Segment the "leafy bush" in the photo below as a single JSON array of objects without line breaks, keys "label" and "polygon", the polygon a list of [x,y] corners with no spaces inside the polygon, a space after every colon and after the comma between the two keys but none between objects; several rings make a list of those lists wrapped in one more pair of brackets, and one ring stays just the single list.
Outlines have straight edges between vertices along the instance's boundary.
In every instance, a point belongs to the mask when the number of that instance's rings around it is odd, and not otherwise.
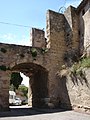
[{"label": "leafy bush", "polygon": [[7,51],[5,48],[1,48],[1,52],[6,53]]},{"label": "leafy bush", "polygon": [[36,57],[37,55],[37,50],[34,48],[32,48],[31,51],[32,57]]},{"label": "leafy bush", "polygon": [[20,85],[18,89],[18,90],[22,92],[27,99],[28,87]]},{"label": "leafy bush", "polygon": [[42,54],[46,53],[47,51],[48,53],[48,49],[46,48],[42,48],[41,51]]},{"label": "leafy bush", "polygon": [[87,68],[90,67],[90,58],[83,58],[83,59],[78,62],[79,63],[74,63],[71,68],[71,72],[75,73],[76,74],[80,74],[83,68]]},{"label": "leafy bush", "polygon": [[81,65],[83,68],[88,67],[90,67],[90,58],[84,58],[83,60],[82,58]]},{"label": "leafy bush", "polygon": [[8,70],[7,69],[5,65],[1,65],[0,68],[0,70],[4,71]]}]

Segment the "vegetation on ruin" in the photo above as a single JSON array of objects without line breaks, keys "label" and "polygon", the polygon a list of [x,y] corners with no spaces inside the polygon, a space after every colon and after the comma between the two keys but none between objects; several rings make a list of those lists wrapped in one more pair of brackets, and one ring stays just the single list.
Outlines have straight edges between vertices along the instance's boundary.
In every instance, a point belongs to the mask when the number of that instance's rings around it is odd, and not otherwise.
[{"label": "vegetation on ruin", "polygon": [[90,66],[90,58],[84,58],[78,62],[73,64],[70,70],[72,70],[70,71],[76,74],[80,74],[84,68],[89,68]]},{"label": "vegetation on ruin", "polygon": [[4,71],[9,70],[10,70],[10,68],[5,66],[6,65],[1,65],[0,68],[0,70]]},{"label": "vegetation on ruin", "polygon": [[1,65],[0,68],[0,70],[5,71],[6,71],[6,66],[5,65]]},{"label": "vegetation on ruin", "polygon": [[36,57],[37,56],[37,52],[36,48],[32,48],[31,51],[32,57]]},{"label": "vegetation on ruin", "polygon": [[1,48],[1,52],[6,53],[7,51],[5,48]]},{"label": "vegetation on ruin", "polygon": [[41,51],[42,54],[46,53],[47,51],[48,53],[48,49],[46,48],[42,48]]},{"label": "vegetation on ruin", "polygon": [[80,76],[81,76],[82,79],[82,76],[85,77],[85,71],[84,73],[85,69],[90,68],[90,58],[84,58],[80,60],[79,61],[74,63],[72,66],[68,67],[66,65],[62,65],[62,70],[57,72],[57,76],[62,77],[63,76],[67,76],[68,75],[73,76],[77,79],[78,74]]}]

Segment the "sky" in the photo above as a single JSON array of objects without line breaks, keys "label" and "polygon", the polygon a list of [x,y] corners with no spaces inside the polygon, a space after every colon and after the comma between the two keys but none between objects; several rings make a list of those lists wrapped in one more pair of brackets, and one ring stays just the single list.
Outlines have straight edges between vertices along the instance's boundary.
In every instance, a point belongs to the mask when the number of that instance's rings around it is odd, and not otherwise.
[{"label": "sky", "polygon": [[23,79],[22,83],[20,84],[26,85],[24,86],[29,87],[29,80],[30,78],[26,76],[22,73],[20,71],[20,74]]},{"label": "sky", "polygon": [[[29,46],[31,45],[30,36],[30,31],[32,27],[41,29],[46,28],[46,13],[48,9],[58,12],[62,12],[58,10],[62,7],[65,8],[66,8],[70,5],[77,7],[82,0],[0,0],[0,41],[1,43],[16,44]],[[21,74],[22,78],[23,76],[23,80],[22,84],[25,84],[27,87],[29,83],[29,78]],[[23,26],[20,26],[21,24]],[[17,26],[18,24],[19,26]],[[13,24],[15,25],[12,25]]]},{"label": "sky", "polygon": [[[5,43],[13,44],[26,45],[28,46],[31,45],[30,37],[30,33],[31,27],[33,27],[41,29],[46,28],[46,13],[48,9],[54,10],[54,11],[58,12],[60,8],[64,6],[65,7],[67,8],[70,5],[72,5],[76,7],[82,0],[49,0],[0,0],[0,42]],[[21,26],[16,26],[11,24],[23,25]],[[9,24],[3,24],[5,23],[11,23]]]}]

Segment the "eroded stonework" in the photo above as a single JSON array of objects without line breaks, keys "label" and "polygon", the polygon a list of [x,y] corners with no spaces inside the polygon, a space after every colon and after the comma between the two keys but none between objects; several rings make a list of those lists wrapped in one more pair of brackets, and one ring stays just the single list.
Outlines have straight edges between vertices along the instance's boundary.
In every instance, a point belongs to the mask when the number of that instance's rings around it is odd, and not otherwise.
[{"label": "eroded stonework", "polygon": [[[57,73],[59,71],[62,69],[62,65],[70,66],[75,62],[77,62],[79,58],[83,53],[85,51],[87,56],[90,57],[90,48],[89,44],[90,40],[89,33],[90,28],[90,24],[89,20],[86,19],[90,17],[90,1],[88,0],[83,0],[81,4],[76,8],[75,8],[71,6],[66,10],[64,14],[62,14],[49,10],[47,11],[46,20],[46,24],[47,42],[45,37],[44,36],[44,32],[45,31],[34,28],[33,27],[31,33],[32,47],[28,46],[24,46],[9,44],[0,43],[0,111],[9,109],[9,90],[10,76],[13,71],[17,71],[23,73],[30,78],[30,84],[29,88],[32,92],[32,106],[35,107],[41,108],[45,108],[49,107],[50,108],[61,107],[66,108],[71,110],[72,106],[76,106],[81,105],[81,106],[89,108],[90,102],[90,84],[89,77],[87,77],[88,87],[84,87],[86,86],[86,84],[82,85],[79,81],[78,85],[73,83],[71,79],[67,79],[67,82],[65,78],[61,79],[58,78]],[[88,42],[88,49],[86,49],[87,45]],[[84,94],[85,93],[85,97],[82,97]],[[31,93],[29,91],[29,97]],[[84,32],[84,28],[85,26],[85,30]],[[80,89],[82,88],[83,90]]]}]

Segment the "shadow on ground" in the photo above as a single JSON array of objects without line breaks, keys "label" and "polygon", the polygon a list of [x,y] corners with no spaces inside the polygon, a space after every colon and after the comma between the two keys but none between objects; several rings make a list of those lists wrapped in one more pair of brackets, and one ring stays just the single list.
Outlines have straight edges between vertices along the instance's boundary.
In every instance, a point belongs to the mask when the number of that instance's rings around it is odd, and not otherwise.
[{"label": "shadow on ground", "polygon": [[30,108],[10,108],[10,111],[6,112],[0,112],[0,117],[13,117],[26,116],[34,115],[43,114],[54,113],[59,112],[63,112],[67,110],[59,109],[44,109]]}]

